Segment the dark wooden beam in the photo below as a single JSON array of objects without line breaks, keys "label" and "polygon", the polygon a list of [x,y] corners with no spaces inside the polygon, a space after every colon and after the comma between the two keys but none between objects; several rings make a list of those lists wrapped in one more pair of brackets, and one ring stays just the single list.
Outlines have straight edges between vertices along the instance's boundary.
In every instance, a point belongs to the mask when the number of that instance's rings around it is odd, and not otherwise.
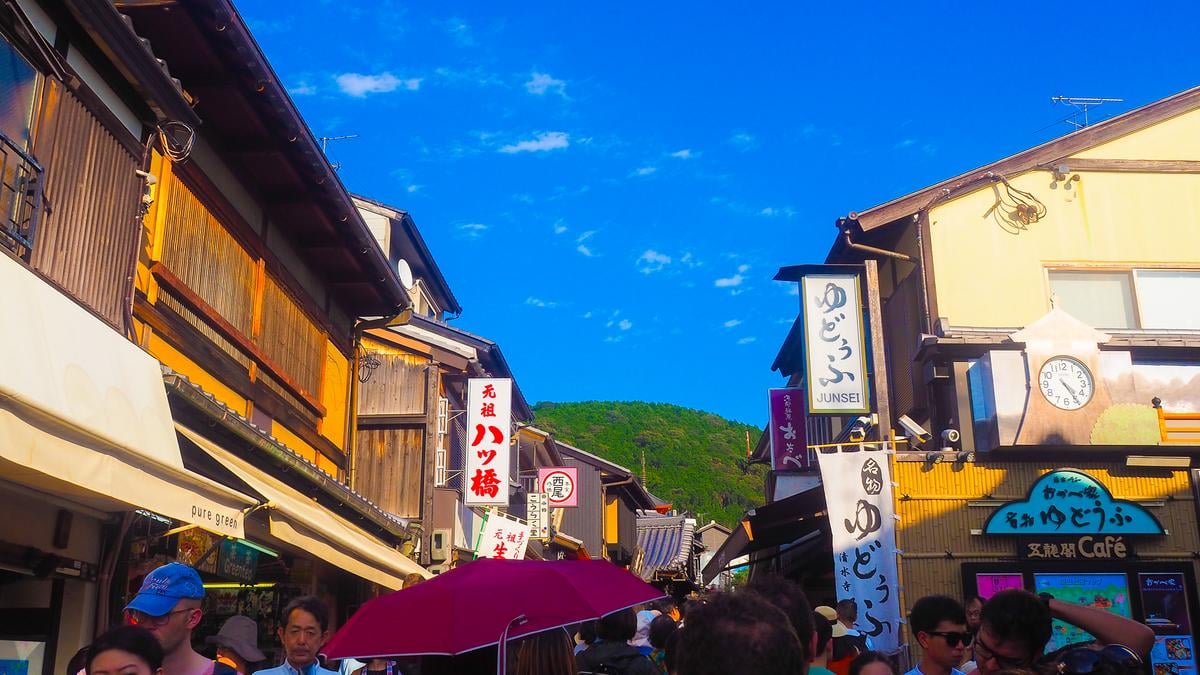
[{"label": "dark wooden beam", "polygon": [[426,566],[431,563],[430,549],[433,526],[433,509],[437,446],[437,422],[439,395],[439,369],[436,364],[431,364],[425,368],[426,389],[425,413],[427,420],[424,431],[423,446],[422,495],[421,514],[422,527],[420,563]]},{"label": "dark wooden beam", "polygon": [[889,440],[892,427],[887,369],[887,365],[879,284],[878,265],[877,261],[869,259],[864,262],[868,317],[870,329],[870,344],[872,367],[871,379],[873,386],[879,422],[876,426],[876,432],[879,440]]}]

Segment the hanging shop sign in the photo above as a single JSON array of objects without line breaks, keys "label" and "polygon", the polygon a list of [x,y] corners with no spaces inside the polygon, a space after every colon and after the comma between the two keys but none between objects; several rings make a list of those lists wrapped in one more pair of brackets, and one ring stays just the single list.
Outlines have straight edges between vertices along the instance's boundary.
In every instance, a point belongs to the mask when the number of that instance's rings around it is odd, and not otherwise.
[{"label": "hanging shop sign", "polygon": [[886,652],[897,648],[901,615],[897,590],[897,573],[894,506],[892,485],[887,456],[882,452],[859,451],[818,454],[832,534],[836,592],[838,600],[855,599],[859,609],[858,628],[873,639],[875,648]]},{"label": "hanging shop sign", "polygon": [[1145,507],[1127,500],[1116,499],[1108,489],[1094,477],[1076,470],[1059,470],[1045,474],[1033,484],[1025,500],[1011,502],[997,509],[989,518],[984,529],[986,535],[1052,535],[1075,534],[1130,535],[1163,535],[1164,531],[1160,522]]},{"label": "hanging shop sign", "polygon": [[213,573],[217,571],[218,561],[218,550],[222,539],[198,527],[181,531],[178,535],[178,540],[176,560],[201,572]]},{"label": "hanging shop sign", "polygon": [[813,414],[869,413],[868,384],[866,380],[866,356],[860,276],[854,272],[804,274],[800,282],[800,293],[804,324],[804,347],[808,389],[808,413]]},{"label": "hanging shop sign", "polygon": [[768,390],[769,408],[770,442],[772,471],[790,471],[810,468],[809,455],[806,440],[804,393],[803,388],[774,388]]},{"label": "hanging shop sign", "polygon": [[549,508],[549,501],[545,493],[534,492],[527,495],[527,519],[530,531],[530,536],[535,539],[544,540],[549,539],[549,527],[550,523]]},{"label": "hanging shop sign", "polygon": [[1187,597],[1188,593],[1183,573],[1138,573],[1138,580],[1143,612],[1143,622],[1152,628],[1155,634],[1155,640],[1150,656],[1153,673],[1176,674],[1195,673],[1197,664]]},{"label": "hanging shop sign", "polygon": [[524,559],[530,532],[529,524],[525,521],[499,511],[493,507],[485,516],[475,548],[475,558]]},{"label": "hanging shop sign", "polygon": [[476,378],[468,380],[467,413],[467,432],[469,444],[466,455],[466,470],[463,482],[464,490],[464,502],[467,506],[508,505],[509,495],[510,452],[512,383],[510,378]]},{"label": "hanging shop sign", "polygon": [[251,584],[255,578],[258,564],[259,552],[252,548],[233,540],[226,540],[221,543],[219,559],[217,566],[217,574],[226,578]]},{"label": "hanging shop sign", "polygon": [[578,467],[543,467],[538,470],[538,482],[539,490],[547,495],[549,506],[553,508],[578,507]]},{"label": "hanging shop sign", "polygon": [[1137,558],[1132,543],[1121,535],[1083,535],[1076,537],[1057,538],[1053,537],[1040,537],[1034,540],[1020,539],[1018,547],[1018,557],[1029,560],[1119,561]]}]

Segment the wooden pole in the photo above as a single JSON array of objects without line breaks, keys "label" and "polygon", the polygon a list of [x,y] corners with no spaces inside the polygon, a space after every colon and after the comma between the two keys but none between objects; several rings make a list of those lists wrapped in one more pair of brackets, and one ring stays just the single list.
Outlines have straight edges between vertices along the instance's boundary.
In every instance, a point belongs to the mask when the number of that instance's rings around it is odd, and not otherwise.
[{"label": "wooden pole", "polygon": [[879,285],[878,263],[874,260],[869,259],[864,261],[867,297],[868,323],[870,335],[871,371],[870,376],[875,399],[875,407],[879,420],[875,428],[875,435],[878,440],[884,441],[889,439],[892,426],[887,371],[887,364],[883,330],[882,312]]}]

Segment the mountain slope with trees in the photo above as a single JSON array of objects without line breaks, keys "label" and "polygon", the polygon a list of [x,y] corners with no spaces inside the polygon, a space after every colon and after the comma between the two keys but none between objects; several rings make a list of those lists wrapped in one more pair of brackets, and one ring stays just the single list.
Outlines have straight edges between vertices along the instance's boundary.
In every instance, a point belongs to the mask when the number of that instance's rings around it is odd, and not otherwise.
[{"label": "mountain slope with trees", "polygon": [[761,504],[765,469],[762,465],[747,466],[747,433],[752,444],[758,440],[761,429],[725,419],[712,413],[661,403],[588,401],[568,403],[539,402],[534,408],[537,426],[554,434],[555,438],[625,467],[641,477],[643,452],[645,457],[646,487],[651,493],[673,504],[676,509],[690,513],[703,523],[714,520],[727,526],[735,525],[747,509]]}]

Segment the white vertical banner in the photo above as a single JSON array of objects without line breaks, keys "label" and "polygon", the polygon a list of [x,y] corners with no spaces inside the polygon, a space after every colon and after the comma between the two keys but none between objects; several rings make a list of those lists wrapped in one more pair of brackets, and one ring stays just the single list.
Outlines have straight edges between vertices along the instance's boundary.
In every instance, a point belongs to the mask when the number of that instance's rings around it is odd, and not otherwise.
[{"label": "white vertical banner", "polygon": [[854,599],[858,608],[857,630],[872,638],[876,650],[889,651],[898,648],[898,633],[901,616],[898,598],[894,500],[888,457],[885,451],[867,451],[860,444],[858,452],[818,453],[832,536],[835,586],[838,600]]},{"label": "white vertical banner", "polygon": [[539,492],[527,493],[527,518],[532,538],[546,541],[549,537],[550,514],[548,494]]},{"label": "white vertical banner", "polygon": [[847,272],[834,274],[808,274],[802,277],[800,292],[804,323],[804,343],[810,414],[869,413],[868,384],[866,380],[866,353],[862,301],[858,273]]},{"label": "white vertical banner", "polygon": [[464,503],[469,506],[495,505],[507,506],[509,501],[510,448],[512,387],[511,380],[506,378],[477,378],[468,380],[467,413],[467,448],[464,481]]}]

